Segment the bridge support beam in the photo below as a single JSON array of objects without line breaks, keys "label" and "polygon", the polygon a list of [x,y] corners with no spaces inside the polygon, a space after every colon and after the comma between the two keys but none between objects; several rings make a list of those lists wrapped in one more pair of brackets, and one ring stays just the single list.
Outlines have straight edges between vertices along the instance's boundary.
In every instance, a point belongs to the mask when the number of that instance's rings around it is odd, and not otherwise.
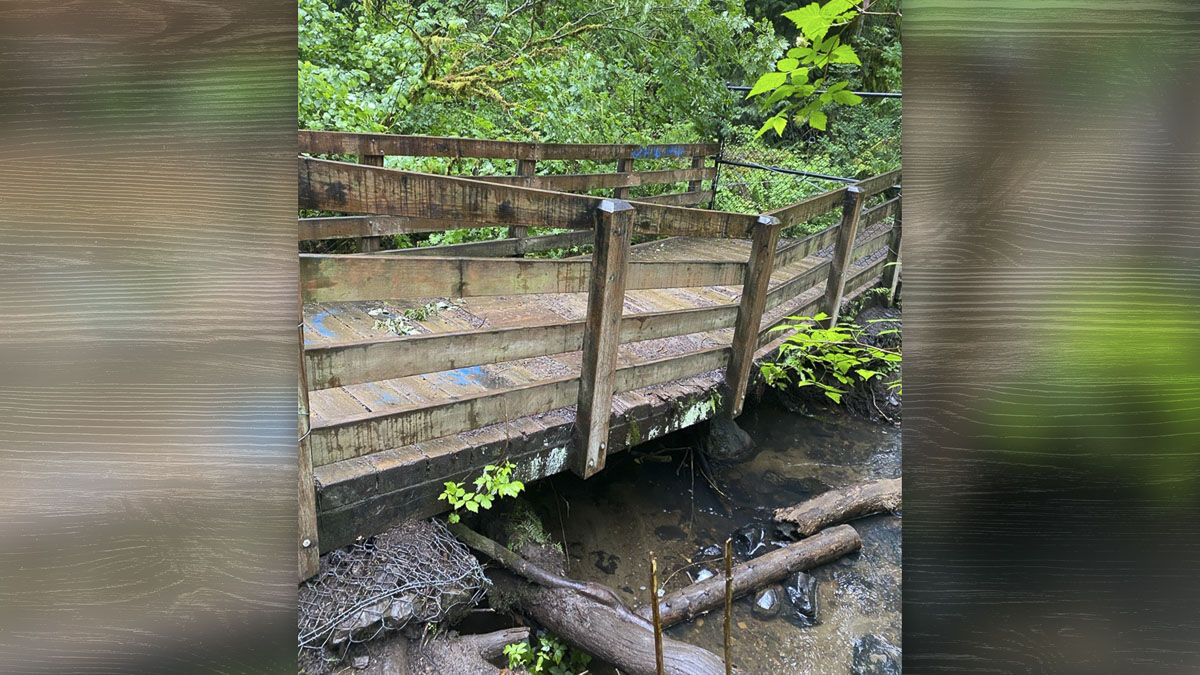
[{"label": "bridge support beam", "polygon": [[572,467],[576,473],[585,478],[592,476],[605,466],[622,315],[635,209],[626,201],[605,199],[597,209],[596,230],[582,352],[582,363],[576,423],[580,452]]},{"label": "bridge support beam", "polygon": [[844,292],[846,272],[850,265],[865,193],[860,187],[850,186],[846,190],[841,221],[839,227],[837,240],[830,264],[830,271],[826,284],[823,308],[829,318],[822,324],[828,328],[837,324]]},{"label": "bridge support beam", "polygon": [[761,322],[765,307],[777,247],[782,225],[780,220],[771,216],[761,216],[752,235],[752,246],[737,317],[730,361],[726,373],[726,383],[729,390],[730,399],[725,410],[727,416],[731,418],[741,414],[753,364],[753,359],[758,343]]}]

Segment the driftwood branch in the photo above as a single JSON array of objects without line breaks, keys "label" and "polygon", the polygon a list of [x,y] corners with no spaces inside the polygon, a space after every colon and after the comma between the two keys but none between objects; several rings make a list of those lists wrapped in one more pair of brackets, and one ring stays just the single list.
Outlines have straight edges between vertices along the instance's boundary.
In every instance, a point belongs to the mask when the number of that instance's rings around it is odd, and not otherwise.
[{"label": "driftwood branch", "polygon": [[801,504],[775,510],[775,520],[796,525],[799,536],[808,536],[830,525],[844,522],[875,513],[899,511],[902,505],[902,488],[900,477],[862,483],[824,493]]},{"label": "driftwood branch", "polygon": [[[597,584],[573,581],[538,567],[505,547],[459,524],[451,525],[451,531],[470,547],[490,557],[515,574],[498,571],[492,574],[493,588],[500,596],[513,603],[517,609],[571,645],[603,660],[632,675],[652,675],[656,674],[654,635],[650,622],[627,609],[612,590]],[[664,673],[672,675],[722,675],[725,671],[724,662],[710,651],[663,637]]]},{"label": "driftwood branch", "polygon": [[[825,564],[861,547],[861,539],[855,530],[847,524],[821,531],[814,536],[768,553],[733,568],[732,576],[733,586],[732,593],[736,598],[769,584],[782,580],[789,574]],[[725,603],[725,575],[716,575],[666,595],[660,602],[661,620],[665,628],[691,619]],[[637,610],[643,616],[649,615],[651,607]]]}]

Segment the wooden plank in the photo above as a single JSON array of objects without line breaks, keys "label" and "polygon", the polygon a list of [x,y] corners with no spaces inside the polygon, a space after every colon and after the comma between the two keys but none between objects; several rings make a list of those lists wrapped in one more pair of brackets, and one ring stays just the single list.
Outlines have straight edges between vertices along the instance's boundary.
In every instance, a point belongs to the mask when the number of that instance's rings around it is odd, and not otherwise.
[{"label": "wooden plank", "polygon": [[[772,349],[763,347],[772,344],[776,347],[785,340],[787,331],[771,331],[777,327],[791,322],[787,316],[812,316],[819,311],[824,301],[824,297],[817,297],[783,317],[771,322],[761,328],[758,341],[759,349],[756,355],[756,359],[761,358],[765,352],[769,353]],[[882,259],[863,269],[858,271],[846,279],[846,287],[851,288],[857,287],[881,272],[886,262]]]},{"label": "wooden plank", "polygon": [[500,185],[472,180],[299,157],[299,207],[334,211],[396,215],[430,219],[445,218],[449,229],[462,227],[462,223],[512,226],[516,224],[585,229],[594,227],[594,211],[599,201],[585,196]]},{"label": "wooden plank", "polygon": [[[500,362],[576,351],[581,349],[585,323],[581,320],[557,324],[398,337],[310,347],[306,352],[309,387],[316,390]],[[621,319],[621,339],[623,343],[720,330],[734,325],[738,309],[735,303],[707,307],[625,315]]]},{"label": "wooden plank", "polygon": [[775,255],[775,268],[781,268],[817,252],[836,242],[838,226],[834,225],[830,227],[779,248]]},{"label": "wooden plank", "polygon": [[601,214],[597,223],[589,286],[588,304],[582,350],[582,366],[577,409],[576,426],[581,450],[572,466],[574,472],[586,479],[604,468],[605,462],[616,366],[626,282],[629,272],[629,249],[631,244],[633,206],[622,200],[606,200],[600,208]]},{"label": "wooden plank", "polygon": [[[306,302],[333,302],[416,298],[463,297],[536,293],[579,293],[587,290],[590,262],[585,260],[442,258],[411,256],[373,256],[300,254],[301,291]],[[682,261],[678,262],[631,262],[628,288],[635,289],[736,285],[743,282],[746,263],[730,262]]]},{"label": "wooden plank", "polygon": [[[406,216],[430,222],[443,221],[445,230],[463,227],[462,223],[497,225],[532,224],[573,229],[591,229],[594,225],[594,210],[604,198],[500,185],[462,178],[426,174],[300,157],[298,183],[300,208]],[[758,216],[639,202],[636,206],[635,231],[643,234],[713,237],[748,238]]]},{"label": "wooden plank", "polygon": [[347,216],[304,218],[298,220],[298,241],[404,234],[436,232],[468,226],[460,222],[453,222],[443,218],[436,219],[381,215],[355,215]]},{"label": "wooden plank", "polygon": [[511,238],[437,246],[426,246],[380,251],[379,254],[416,256],[451,257],[478,257],[482,258],[516,256],[531,252],[576,246],[591,242],[594,237],[592,231],[582,230],[556,234],[527,237],[521,239]]},{"label": "wooden plank", "polygon": [[298,576],[300,583],[315,575],[319,569],[318,525],[316,511],[316,500],[311,449],[309,442],[309,433],[311,426],[310,411],[305,363],[303,325],[303,303],[298,305],[298,326],[297,330],[298,350],[298,473]]},{"label": "wooden plank", "polygon": [[664,194],[638,198],[634,201],[637,203],[648,203],[672,205],[689,206],[707,201],[712,198],[712,191],[698,191],[696,192],[688,192]]},{"label": "wooden plank", "polygon": [[865,211],[860,218],[860,229],[864,229],[884,221],[889,217],[894,216],[898,211],[899,198],[894,198]]},{"label": "wooden plank", "polygon": [[[310,435],[314,467],[321,466],[391,448],[404,446],[567,406],[578,401],[579,376],[567,376],[504,390],[486,392],[423,407],[415,406],[378,413],[367,413],[315,424]],[[724,367],[728,360],[729,347],[714,347],[678,356],[673,356],[620,367],[614,378],[614,390],[619,392],[637,389]]]},{"label": "wooden plank", "polygon": [[902,175],[902,169],[896,169],[870,178],[864,179],[854,185],[862,190],[865,198],[869,197],[888,189],[900,183]]},{"label": "wooden plank", "polygon": [[[829,260],[824,260],[771,290],[768,294],[766,309],[770,310],[820,283],[828,274],[828,269],[831,264]],[[856,245],[851,255],[853,260],[872,254],[885,245],[891,235],[890,229],[874,235]]]},{"label": "wooden plank", "polygon": [[673,159],[714,154],[720,149],[717,143],[640,145],[636,144],[590,144],[536,143],[445,137],[412,136],[324,131],[299,130],[299,153],[359,155],[368,154],[439,157],[460,157],[539,160],[562,159],[614,160],[621,159]]},{"label": "wooden plank", "polygon": [[815,217],[829,212],[836,208],[844,199],[846,188],[843,186],[803,200],[799,202],[768,212],[768,214],[777,218],[783,223],[786,228],[803,223]]},{"label": "wooden plank", "polygon": [[[485,176],[471,177],[476,180],[548,190],[569,191],[630,187],[688,181],[697,182],[715,177],[716,167],[703,168],[697,169],[683,169],[633,172],[632,170],[615,173],[539,175],[526,178],[519,176]],[[634,160],[618,160],[618,162],[631,162]],[[695,159],[703,162],[703,157]]]},{"label": "wooden plank", "polygon": [[748,268],[745,278],[732,344],[732,353],[726,373],[726,383],[730,391],[730,398],[725,412],[730,418],[741,414],[750,374],[759,329],[764,309],[782,222],[770,216],[764,216],[754,234]]},{"label": "wooden plank", "polygon": [[845,280],[844,276],[853,258],[851,258],[865,194],[863,190],[851,185],[846,189],[841,222],[839,226],[838,239],[832,256],[826,285],[823,309],[828,315],[825,326],[836,326],[844,289]]},{"label": "wooden plank", "polygon": [[[767,214],[779,219],[788,227],[808,221],[812,218],[829,212],[843,202],[847,187],[840,187],[772,211]],[[898,169],[860,181],[854,185],[862,190],[865,198],[891,187],[900,179],[902,171]]]}]

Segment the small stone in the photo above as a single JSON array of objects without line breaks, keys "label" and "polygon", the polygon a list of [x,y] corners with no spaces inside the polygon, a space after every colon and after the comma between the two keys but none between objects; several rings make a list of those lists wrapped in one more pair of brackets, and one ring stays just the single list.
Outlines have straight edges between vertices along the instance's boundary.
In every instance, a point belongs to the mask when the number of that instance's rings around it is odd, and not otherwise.
[{"label": "small stone", "polygon": [[711,570],[705,569],[701,569],[695,574],[694,582],[699,582],[714,576],[714,574]]},{"label": "small stone", "polygon": [[708,457],[718,461],[733,462],[738,462],[749,458],[755,447],[753,439],[732,420],[721,416],[711,418],[706,426],[706,432],[702,441],[702,449]]},{"label": "small stone", "polygon": [[743,630],[748,629],[748,628],[747,624],[743,621],[739,621],[737,624],[738,628],[743,629]]},{"label": "small stone", "polygon": [[362,670],[367,668],[370,663],[370,659],[369,655],[363,654],[353,657],[352,662],[352,667],[356,670]]},{"label": "small stone", "polygon": [[752,524],[736,531],[732,538],[732,544],[735,554],[742,559],[749,559],[760,553],[765,552],[767,546],[765,542],[766,532],[762,526]]},{"label": "small stone", "polygon": [[752,612],[754,616],[760,619],[770,619],[775,617],[779,613],[780,607],[780,593],[777,587],[773,586],[764,589],[759,593],[755,600]]},{"label": "small stone", "polygon": [[892,644],[883,637],[876,635],[866,635],[856,641],[853,652],[851,675],[901,675],[901,649]]},{"label": "small stone", "polygon": [[785,591],[794,616],[803,625],[807,626],[816,624],[817,606],[817,578],[803,572],[797,572],[788,578],[785,585]]}]

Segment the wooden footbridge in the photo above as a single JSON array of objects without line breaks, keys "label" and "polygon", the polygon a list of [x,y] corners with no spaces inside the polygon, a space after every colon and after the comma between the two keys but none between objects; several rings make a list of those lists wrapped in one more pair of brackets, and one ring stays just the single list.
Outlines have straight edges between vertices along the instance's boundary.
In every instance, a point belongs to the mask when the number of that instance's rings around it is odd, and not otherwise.
[{"label": "wooden footbridge", "polygon": [[[739,415],[758,360],[775,350],[784,337],[769,330],[793,314],[837,313],[843,301],[895,273],[900,234],[899,170],[821,194],[767,214],[753,215],[688,208],[711,200],[717,144],[637,145],[553,144],[300,131],[299,207],[349,215],[299,219],[299,240],[357,239],[360,253],[347,255],[300,254],[300,578],[315,572],[318,554],[387,528],[400,519],[437,514],[444,481],[472,478],[488,463],[514,462],[517,477],[528,482],[569,469],[587,478],[603,468],[607,455],[716,415]],[[508,227],[504,240],[381,251],[380,237],[483,226]],[[383,168],[385,155],[450,159],[453,166],[513,166],[514,175],[448,176]],[[781,229],[841,209],[840,222],[803,239],[780,241]],[[524,253],[593,243],[592,255],[565,259],[529,259]],[[630,198],[631,189],[658,184],[687,186],[682,192]],[[536,174],[539,168],[561,171],[615,162],[616,172]],[[531,235],[529,228],[558,228],[565,232]],[[611,197],[572,193],[611,189]],[[650,240],[632,246],[634,235]]]}]

